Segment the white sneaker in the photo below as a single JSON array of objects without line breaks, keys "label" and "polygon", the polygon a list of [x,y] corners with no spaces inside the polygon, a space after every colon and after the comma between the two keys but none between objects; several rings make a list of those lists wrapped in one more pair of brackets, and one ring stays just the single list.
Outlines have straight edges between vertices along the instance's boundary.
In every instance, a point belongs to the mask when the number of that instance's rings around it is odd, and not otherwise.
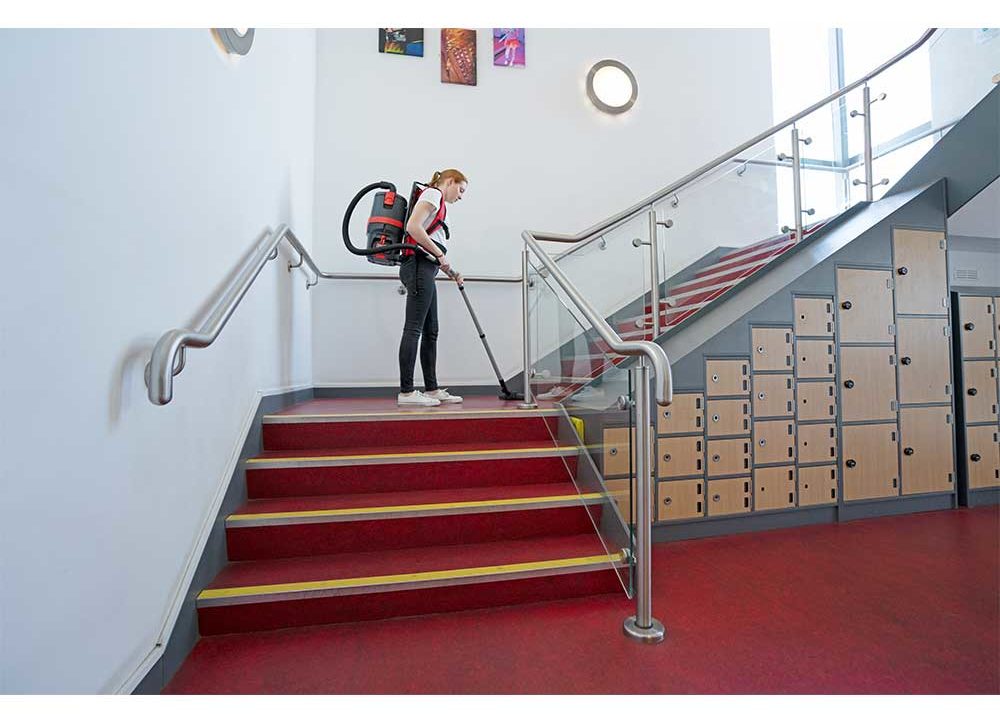
[{"label": "white sneaker", "polygon": [[425,396],[431,399],[437,400],[441,403],[459,403],[463,402],[463,398],[460,396],[450,394],[447,390],[448,389],[440,388],[433,391],[424,392],[424,396]]},{"label": "white sneaker", "polygon": [[397,404],[411,406],[437,406],[441,404],[439,400],[428,396],[418,390],[415,390],[409,394],[399,393],[397,397]]},{"label": "white sneaker", "polygon": [[540,400],[552,400],[559,399],[566,395],[570,390],[562,386],[556,385],[546,392],[536,395],[536,398]]}]

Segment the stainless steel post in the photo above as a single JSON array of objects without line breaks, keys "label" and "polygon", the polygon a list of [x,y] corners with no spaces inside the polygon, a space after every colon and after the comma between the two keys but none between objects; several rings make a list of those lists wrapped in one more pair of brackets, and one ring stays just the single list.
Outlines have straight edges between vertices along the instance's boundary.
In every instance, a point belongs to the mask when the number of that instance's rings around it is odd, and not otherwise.
[{"label": "stainless steel post", "polygon": [[863,88],[864,145],[865,185],[866,202],[873,202],[873,154],[871,128],[871,101],[870,88],[866,83]]},{"label": "stainless steel post", "polygon": [[663,642],[665,635],[665,628],[661,622],[652,617],[651,588],[651,505],[650,501],[651,485],[651,405],[649,365],[641,356],[634,368],[635,379],[636,457],[636,480],[635,569],[636,615],[624,621],[624,634],[643,642],[654,643]]},{"label": "stainless steel post", "polygon": [[528,250],[526,245],[522,252],[522,309],[523,329],[524,401],[517,405],[522,409],[534,409],[538,406],[533,400],[531,385],[531,371],[529,297],[529,273]]},{"label": "stainless steel post", "polygon": [[793,182],[794,208],[796,243],[802,240],[803,227],[802,222],[802,202],[801,179],[801,162],[799,133],[798,129],[793,127],[792,132],[792,160]]},{"label": "stainless steel post", "polygon": [[656,339],[660,334],[661,329],[660,318],[660,280],[657,237],[658,233],[658,227],[655,208],[651,207],[649,211],[650,262],[651,278],[652,339]]}]

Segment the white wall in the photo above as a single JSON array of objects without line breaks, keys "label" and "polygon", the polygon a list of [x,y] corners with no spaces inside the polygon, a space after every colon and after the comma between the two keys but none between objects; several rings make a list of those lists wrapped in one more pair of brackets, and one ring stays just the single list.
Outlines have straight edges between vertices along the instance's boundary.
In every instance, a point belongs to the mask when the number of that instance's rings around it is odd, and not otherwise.
[{"label": "white wall", "polygon": [[185,371],[176,379],[174,402],[157,408],[146,399],[141,371],[154,341],[165,330],[199,321],[199,313],[265,227],[288,222],[308,244],[313,237],[315,31],[260,31],[248,57],[224,57],[207,30],[155,31],[0,31],[0,138],[0,210],[5,261],[2,267],[3,522],[0,526],[0,692],[106,692],[118,689],[150,653],[175,599],[220,486],[227,482],[259,391],[311,382],[310,303],[301,274],[288,275],[282,260],[268,265],[216,343],[210,349],[190,351]]},{"label": "white wall", "polygon": [[1000,35],[985,33],[973,28],[944,29],[930,40],[929,54],[931,69],[932,119],[935,126],[952,121],[966,113],[993,88],[992,77],[1000,72]]},{"label": "white wall", "polygon": [[[490,29],[478,30],[478,84],[475,88],[440,83],[439,29],[427,28],[423,59],[378,54],[376,29],[318,31],[316,214],[317,255],[324,269],[369,272],[377,268],[345,251],[340,236],[343,209],[359,187],[376,180],[391,180],[407,191],[413,179],[427,180],[433,170],[456,166],[471,178],[466,198],[450,210],[450,260],[467,275],[518,275],[522,229],[575,233],[638,201],[766,127],[772,122],[768,32],[764,30],[527,30],[525,68],[493,68]],[[314,296],[314,369],[317,384],[397,384],[396,354],[405,301],[390,282],[326,283]],[[520,292],[516,285],[469,284],[469,291],[505,376],[520,368]],[[466,333],[451,320],[466,314],[454,290],[452,298],[442,297],[442,336],[439,343],[439,379],[445,384],[487,382],[493,374],[474,334]],[[602,58],[617,58],[630,66],[639,81],[639,98],[632,111],[618,118],[602,114],[587,101],[584,82],[589,66]],[[607,257],[575,272],[583,279],[637,261]],[[363,241],[363,223],[370,209],[370,198],[355,213],[356,243]],[[737,212],[727,219],[715,213],[697,223],[734,224],[745,222]],[[674,233],[674,252],[699,257]],[[773,221],[774,208],[763,214]]]},{"label": "white wall", "polygon": [[[948,219],[949,247],[949,259],[953,284],[963,286],[1000,287],[1000,178],[972,199]],[[975,279],[967,278],[971,272],[976,275]]]}]

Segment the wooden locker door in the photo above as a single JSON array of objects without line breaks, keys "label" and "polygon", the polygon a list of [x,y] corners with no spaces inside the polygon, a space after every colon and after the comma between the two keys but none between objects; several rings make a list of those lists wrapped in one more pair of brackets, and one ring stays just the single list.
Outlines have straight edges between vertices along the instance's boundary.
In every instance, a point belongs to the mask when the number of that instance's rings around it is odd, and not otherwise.
[{"label": "wooden locker door", "polygon": [[753,378],[752,408],[754,417],[770,417],[791,416],[794,412],[794,392],[792,375],[756,374]]},{"label": "wooden locker door", "polygon": [[692,480],[662,481],[658,483],[657,502],[658,520],[662,521],[667,520],[686,519],[704,516],[704,480],[699,479]]},{"label": "wooden locker door", "polygon": [[707,440],[707,472],[709,477],[749,473],[751,468],[751,440],[746,438],[726,440]]},{"label": "wooden locker door", "polygon": [[994,313],[993,324],[993,329],[995,342],[993,346],[994,355],[1000,358],[1000,311],[997,310],[997,304],[1000,303],[1000,297],[994,297],[993,300],[992,309]]},{"label": "wooden locker door", "polygon": [[903,408],[900,413],[900,443],[902,447],[901,490],[903,495],[948,491],[953,490],[954,470],[952,417],[950,407],[928,407],[924,408]]},{"label": "wooden locker door", "polygon": [[658,477],[676,477],[702,475],[704,468],[704,439],[700,436],[693,437],[677,437],[661,438],[657,440],[657,446],[660,462],[657,472]]},{"label": "wooden locker door", "polygon": [[782,467],[759,468],[754,470],[754,509],[759,511],[795,507],[796,493],[795,468],[791,466]]},{"label": "wooden locker door", "polygon": [[1000,429],[996,426],[991,426],[966,427],[967,464],[970,489],[993,487],[1000,485]]},{"label": "wooden locker door", "polygon": [[898,496],[899,467],[898,462],[898,436],[895,424],[846,426],[842,430],[842,441],[844,464],[844,499],[850,501]]},{"label": "wooden locker door", "polygon": [[891,330],[894,318],[890,271],[837,268],[837,300],[840,338],[841,342],[893,342],[893,336]]},{"label": "wooden locker door", "polygon": [[835,418],[837,409],[836,386],[834,382],[819,382],[798,382],[796,386],[797,404],[797,419],[801,421],[811,421],[831,419]]},{"label": "wooden locker door", "polygon": [[673,397],[672,404],[668,407],[659,409],[657,416],[657,434],[671,434],[704,433],[704,398],[702,394],[676,393]]},{"label": "wooden locker door", "polygon": [[723,436],[744,435],[750,433],[750,402],[745,399],[714,399],[708,401],[707,410],[707,428],[709,436]]},{"label": "wooden locker door", "polygon": [[996,421],[998,413],[997,380],[997,367],[994,361],[972,361],[963,363],[964,375],[964,387],[965,423],[971,423]]},{"label": "wooden locker door", "polygon": [[996,352],[995,327],[995,317],[996,301],[993,297],[961,296],[959,300],[960,333],[961,337],[961,349],[963,357],[994,357]]},{"label": "wooden locker door", "polygon": [[799,487],[798,503],[800,507],[812,505],[837,503],[837,470],[836,465],[818,467],[806,467],[798,469]]},{"label": "wooden locker door", "polygon": [[834,378],[836,369],[835,364],[835,353],[833,340],[808,340],[796,339],[796,369],[795,373],[797,378]]},{"label": "wooden locker door", "polygon": [[950,338],[945,334],[950,324],[946,318],[900,318],[897,322],[897,345],[899,364],[899,403],[904,404],[918,404],[950,401],[952,385],[950,366],[951,352]]},{"label": "wooden locker door", "polygon": [[896,383],[895,357],[893,347],[841,347],[841,373],[842,379],[840,388],[842,417],[844,422],[895,419]]},{"label": "wooden locker door", "polygon": [[745,359],[706,360],[706,388],[708,397],[749,395],[749,361]]},{"label": "wooden locker door", "polygon": [[707,510],[709,516],[745,513],[751,511],[751,478],[742,478],[715,480],[707,480]]},{"label": "wooden locker door", "polygon": [[[605,476],[628,475],[630,471],[629,448],[630,450],[629,427],[619,427],[615,428],[605,428],[603,435],[603,471]],[[635,472],[635,449],[636,441],[633,437],[631,442],[632,450],[632,472]],[[653,449],[651,449],[651,462],[656,446],[654,437]]]},{"label": "wooden locker door", "polygon": [[792,333],[791,328],[753,328],[751,332],[752,352],[752,371],[791,371],[793,367],[793,356]]},{"label": "wooden locker door", "polygon": [[819,336],[832,337],[834,320],[832,298],[818,298],[796,297],[793,302],[795,319],[794,330],[796,336]]},{"label": "wooden locker door", "polygon": [[754,465],[795,461],[795,426],[793,422],[782,420],[773,421],[755,422],[753,439],[754,445]]},{"label": "wooden locker door", "polygon": [[948,288],[945,235],[943,231],[927,231],[896,228],[892,232],[895,286],[896,284],[896,314],[948,314]]},{"label": "wooden locker door", "polygon": [[808,424],[797,426],[797,460],[799,464],[803,464],[823,462],[834,462],[837,458],[837,427],[833,424]]},{"label": "wooden locker door", "polygon": [[[630,523],[636,519],[636,504],[635,477],[606,480],[605,485],[609,497],[614,503],[623,519]],[[651,515],[655,517],[656,511],[656,503],[654,499],[649,499]]]}]

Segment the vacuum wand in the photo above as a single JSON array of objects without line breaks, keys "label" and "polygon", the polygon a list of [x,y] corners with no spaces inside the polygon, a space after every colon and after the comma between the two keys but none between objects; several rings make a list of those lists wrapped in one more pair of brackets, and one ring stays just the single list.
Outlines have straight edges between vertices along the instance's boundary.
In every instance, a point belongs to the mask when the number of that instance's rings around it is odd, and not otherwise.
[{"label": "vacuum wand", "polygon": [[[524,400],[523,394],[510,391],[503,379],[492,351],[486,339],[486,335],[479,322],[464,287],[464,284],[459,284],[458,287],[482,342],[499,383],[501,390],[498,395],[500,399],[511,401],[512,400]],[[452,267],[446,273],[450,278],[454,279],[459,275]]]}]

